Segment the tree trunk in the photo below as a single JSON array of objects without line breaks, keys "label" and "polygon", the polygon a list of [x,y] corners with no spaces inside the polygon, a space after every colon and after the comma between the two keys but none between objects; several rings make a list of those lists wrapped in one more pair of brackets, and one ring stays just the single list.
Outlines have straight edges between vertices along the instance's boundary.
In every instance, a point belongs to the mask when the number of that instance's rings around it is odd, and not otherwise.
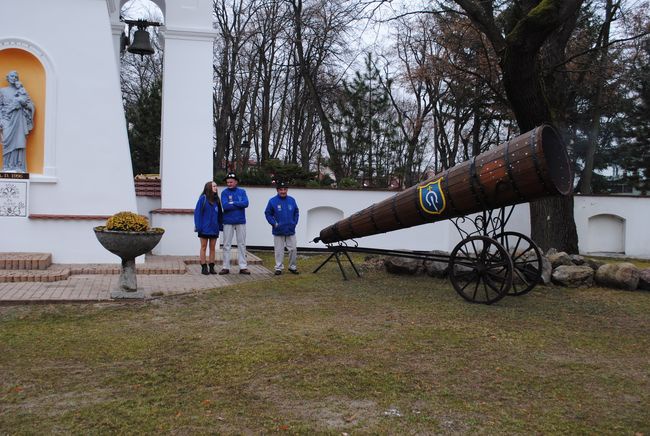
[{"label": "tree trunk", "polygon": [[[541,70],[542,47],[552,35],[568,27],[573,29],[577,12],[584,0],[548,0],[529,2],[523,6],[524,10],[513,8],[512,12],[520,14],[507,37],[503,36],[496,25],[492,3],[472,0],[455,0],[468,14],[470,18],[489,39],[500,58],[500,62],[505,90],[521,132],[526,132],[543,123],[555,121],[549,102],[550,97],[545,87],[544,76]],[[531,238],[544,249],[552,247],[572,253],[577,253],[578,245],[577,233],[573,216],[573,197],[567,196],[541,199],[531,203]],[[553,107],[553,111],[563,111],[562,107]]]},{"label": "tree trunk", "polygon": [[544,198],[530,202],[531,224],[531,237],[545,253],[549,248],[553,248],[570,253],[578,253],[577,238],[577,234],[574,219],[574,200],[572,195],[566,196],[557,196]]},{"label": "tree trunk", "polygon": [[310,70],[310,66],[306,63],[304,52],[302,37],[302,0],[293,1],[294,15],[295,37],[296,50],[298,57],[299,68],[307,89],[311,97],[320,121],[326,146],[330,159],[330,163],[331,169],[337,177],[337,181],[340,181],[343,176],[343,169],[340,161],[340,157],[335,145],[330,121],[323,107],[322,101],[315,84]]},{"label": "tree trunk", "polygon": [[[605,77],[599,77],[597,81],[592,104],[592,122],[588,134],[588,141],[584,167],[581,179],[581,192],[587,194],[592,194],[592,179],[594,167],[594,158],[598,143],[600,132],[600,120],[602,112],[601,103],[605,81]],[[608,62],[608,50],[610,31],[610,26],[615,11],[618,7],[619,3],[615,6],[611,0],[607,0],[606,4],[605,21],[603,25],[602,36],[597,46],[600,50],[597,65],[597,69],[596,74],[603,74]]]}]

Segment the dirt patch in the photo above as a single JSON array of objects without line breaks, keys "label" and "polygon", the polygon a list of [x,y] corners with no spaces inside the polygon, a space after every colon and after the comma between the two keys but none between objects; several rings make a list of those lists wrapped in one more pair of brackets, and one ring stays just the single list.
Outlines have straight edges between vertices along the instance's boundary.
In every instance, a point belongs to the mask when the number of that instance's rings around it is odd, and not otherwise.
[{"label": "dirt patch", "polygon": [[312,423],[314,427],[323,431],[339,431],[366,426],[373,427],[382,416],[382,411],[375,401],[367,399],[355,399],[330,396],[314,400],[303,398],[297,398],[294,393],[271,381],[260,379],[251,382],[246,391],[272,404],[277,408],[277,412],[283,417]]}]

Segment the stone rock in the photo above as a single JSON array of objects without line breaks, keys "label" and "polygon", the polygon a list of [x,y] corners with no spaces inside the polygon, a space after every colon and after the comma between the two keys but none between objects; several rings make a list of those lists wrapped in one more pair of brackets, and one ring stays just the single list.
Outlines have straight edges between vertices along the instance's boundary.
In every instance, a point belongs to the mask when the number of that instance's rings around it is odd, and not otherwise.
[{"label": "stone rock", "polygon": [[639,285],[638,283],[637,289],[642,290],[650,290],[650,268],[645,268],[647,269],[641,269],[639,272]]},{"label": "stone rock", "polygon": [[630,263],[625,262],[621,263],[613,263],[602,265],[596,272],[595,280],[598,285],[608,287],[630,290],[634,290],[638,287],[640,276],[640,270],[634,265]]},{"label": "stone rock", "polygon": [[603,265],[605,264],[605,262],[589,258],[585,258],[585,264],[589,266],[596,271]]},{"label": "stone rock", "polygon": [[407,258],[393,256],[389,256],[384,261],[384,265],[386,269],[389,273],[398,274],[413,275],[417,274],[422,271],[422,260]]},{"label": "stone rock", "polygon": [[548,258],[552,265],[553,269],[563,265],[570,266],[574,265],[569,255],[565,252],[556,252],[555,254],[547,255]]},{"label": "stone rock", "polygon": [[[423,266],[425,270],[427,275],[438,278],[443,278],[448,275],[449,267],[449,261],[432,260],[424,261]],[[449,253],[445,251],[434,250],[430,253],[443,257],[449,257]]]},{"label": "stone rock", "polygon": [[583,256],[576,254],[570,254],[569,257],[574,265],[584,265],[585,263],[585,259]]},{"label": "stone rock", "polygon": [[558,253],[558,250],[555,248],[551,247],[546,253],[545,256],[547,256],[547,257],[552,255]]},{"label": "stone rock", "polygon": [[541,279],[544,285],[549,285],[552,283],[551,278],[553,270],[552,265],[550,261],[546,256],[542,255],[542,264]]},{"label": "stone rock", "polygon": [[364,258],[364,262],[358,267],[365,271],[379,271],[384,269],[385,258],[374,255],[369,255]]},{"label": "stone rock", "polygon": [[565,265],[561,265],[553,270],[552,277],[553,282],[559,285],[569,287],[579,287],[583,286],[588,287],[593,284],[594,270],[587,266]]}]

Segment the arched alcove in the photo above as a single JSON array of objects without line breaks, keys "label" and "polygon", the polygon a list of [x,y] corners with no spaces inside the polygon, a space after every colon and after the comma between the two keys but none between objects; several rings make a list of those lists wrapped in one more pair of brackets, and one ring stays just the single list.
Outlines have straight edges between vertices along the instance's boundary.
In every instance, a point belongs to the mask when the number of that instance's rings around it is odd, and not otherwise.
[{"label": "arched alcove", "polygon": [[592,253],[597,252],[625,253],[625,244],[626,220],[619,216],[611,214],[601,214],[592,216],[588,220],[588,239],[587,243],[588,251]]},{"label": "arched alcove", "polygon": [[[156,6],[161,12],[163,17],[165,16],[166,8],[166,4],[165,0],[147,0],[145,3],[141,0],[120,0],[120,11],[123,12],[125,8],[129,8],[130,5],[133,4],[139,9],[145,9],[149,8],[149,5],[152,4]],[[149,17],[155,19],[159,19],[159,17]]]},{"label": "arched alcove", "polygon": [[[27,172],[37,174],[43,174],[45,155],[45,146],[44,139],[45,135],[46,99],[46,73],[44,67],[37,57],[28,51],[20,48],[0,48],[0,87],[7,87],[6,75],[11,71],[17,71],[20,79],[24,86],[35,108],[34,115],[34,127],[27,137],[26,154]],[[0,169],[3,162],[0,154]]]},{"label": "arched alcove", "polygon": [[317,237],[322,229],[344,218],[344,213],[339,209],[332,207],[316,207],[309,210],[307,214],[307,237],[310,239]]}]

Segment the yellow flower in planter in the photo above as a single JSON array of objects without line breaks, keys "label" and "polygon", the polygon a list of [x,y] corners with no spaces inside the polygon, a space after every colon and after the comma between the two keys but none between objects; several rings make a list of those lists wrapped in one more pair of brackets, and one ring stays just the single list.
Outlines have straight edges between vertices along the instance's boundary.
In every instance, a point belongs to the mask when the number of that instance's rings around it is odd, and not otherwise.
[{"label": "yellow flower in planter", "polygon": [[165,230],[161,228],[149,228],[149,223],[147,218],[132,212],[119,212],[108,219],[105,226],[94,227],[95,234],[100,244],[109,251],[121,258],[121,272],[116,288],[111,291],[111,298],[144,298],[144,293],[137,289],[135,258],[150,251],[158,244]]},{"label": "yellow flower in planter", "polygon": [[144,232],[149,230],[149,223],[147,218],[132,212],[124,211],[126,212],[120,212],[107,219],[105,230],[120,231]]}]

